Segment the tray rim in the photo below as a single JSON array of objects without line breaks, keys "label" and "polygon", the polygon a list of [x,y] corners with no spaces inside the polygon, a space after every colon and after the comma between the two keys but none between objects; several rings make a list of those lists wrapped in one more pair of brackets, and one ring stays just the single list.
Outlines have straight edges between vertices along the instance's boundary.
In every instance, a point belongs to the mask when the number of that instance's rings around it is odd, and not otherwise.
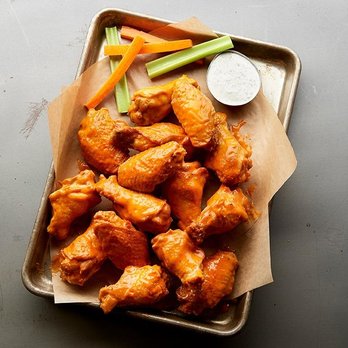
[{"label": "tray rim", "polygon": [[[52,189],[55,176],[53,162],[51,163],[43,193],[39,205],[37,214],[28,244],[26,253],[22,268],[21,275],[22,281],[26,289],[33,294],[39,296],[47,298],[54,298],[53,291],[47,291],[37,286],[30,275],[30,260],[34,258],[34,250],[33,246],[38,239],[40,227],[45,216],[39,213],[45,210],[48,200],[48,196]],[[226,35],[230,36],[233,40],[254,45],[259,45],[285,52],[293,59],[294,67],[294,74],[284,114],[283,126],[286,132],[289,126],[302,68],[302,63],[297,53],[288,47],[259,40],[217,31],[213,30],[218,36]],[[125,10],[118,8],[110,8],[109,7],[101,10],[94,15],[90,23],[81,54],[76,74],[75,79],[79,77],[87,67],[87,52],[91,43],[91,38],[95,27],[100,17],[106,13],[112,12],[125,14],[131,16],[135,16],[167,24],[175,23],[176,22],[158,17],[132,11]],[[243,328],[247,321],[252,299],[253,291],[249,291],[239,297],[245,297],[245,302],[241,317],[236,326],[229,330],[220,330],[212,328],[203,327],[196,323],[174,322],[179,326],[186,329],[197,330],[207,333],[222,336],[229,336],[237,333]],[[128,316],[145,319],[155,322],[159,321],[158,315],[145,313],[141,313],[135,310],[123,310]],[[161,323],[168,324],[173,324],[173,320],[161,317]],[[95,303],[87,303],[82,305],[96,307]]]}]

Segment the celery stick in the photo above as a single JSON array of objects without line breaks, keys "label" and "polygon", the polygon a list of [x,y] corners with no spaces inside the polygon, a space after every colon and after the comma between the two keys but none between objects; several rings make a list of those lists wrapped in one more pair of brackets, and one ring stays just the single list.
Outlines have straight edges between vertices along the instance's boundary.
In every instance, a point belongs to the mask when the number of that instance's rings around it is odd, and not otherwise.
[{"label": "celery stick", "polygon": [[165,56],[147,63],[146,67],[148,74],[151,79],[178,68],[198,60],[207,56],[219,53],[226,50],[234,47],[231,38],[228,36],[223,36],[194,46],[190,48]]},{"label": "celery stick", "polygon": [[[117,108],[120,113],[127,113],[131,100],[128,87],[126,75],[124,75],[119,82],[115,85],[115,97]],[[115,26],[110,28],[105,28],[106,38],[108,45],[118,45],[119,43],[117,28]],[[110,56],[110,68],[112,73],[116,68],[119,63],[119,59]]]}]

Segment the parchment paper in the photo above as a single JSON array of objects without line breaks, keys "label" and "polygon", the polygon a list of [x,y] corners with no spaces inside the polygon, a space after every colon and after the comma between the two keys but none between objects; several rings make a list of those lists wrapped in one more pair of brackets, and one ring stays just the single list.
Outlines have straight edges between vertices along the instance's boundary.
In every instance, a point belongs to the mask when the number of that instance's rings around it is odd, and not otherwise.
[{"label": "parchment paper", "polygon": [[[235,251],[238,257],[240,265],[238,270],[232,298],[237,297],[248,291],[272,282],[269,236],[268,204],[273,196],[291,175],[296,167],[296,159],[290,143],[276,113],[261,91],[254,100],[245,106],[237,107],[226,107],[215,100],[208,91],[206,83],[206,73],[207,65],[193,64],[165,75],[152,81],[148,78],[144,64],[148,60],[155,59],[154,55],[140,55],[133,64],[127,73],[128,82],[131,93],[141,88],[155,84],[161,84],[180,76],[184,73],[197,80],[203,92],[212,100],[217,111],[227,112],[229,123],[236,123],[243,118],[247,123],[242,129],[242,133],[248,135],[253,149],[251,179],[245,186],[255,188],[253,199],[255,206],[262,213],[256,222],[243,224],[232,232],[215,238],[216,243],[221,247]],[[60,94],[49,106],[49,124],[56,178],[57,181],[78,174],[77,160],[82,159],[77,138],[77,133],[81,119],[86,115],[86,110],[83,105],[110,74],[108,57],[91,66],[75,81]],[[53,271],[53,284],[56,303],[79,302],[98,302],[98,289],[111,281],[100,275],[87,283],[86,289],[69,285],[62,282],[58,274]],[[208,37],[212,38],[216,35],[194,18],[174,25],[163,27],[163,37],[173,39],[182,38],[182,33],[189,34],[196,42]],[[128,117],[119,115],[116,110],[113,94],[111,95],[98,107],[107,106],[113,116],[129,122]],[[55,243],[51,251],[53,257],[62,245]],[[161,29],[156,29],[156,35],[161,36]]]}]

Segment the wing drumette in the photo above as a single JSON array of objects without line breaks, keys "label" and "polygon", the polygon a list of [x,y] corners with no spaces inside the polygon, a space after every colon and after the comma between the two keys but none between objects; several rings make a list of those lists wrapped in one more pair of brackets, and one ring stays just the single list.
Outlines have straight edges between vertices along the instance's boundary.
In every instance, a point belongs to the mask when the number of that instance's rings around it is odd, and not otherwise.
[{"label": "wing drumette", "polygon": [[240,122],[237,126],[232,127],[232,133],[230,130],[227,123],[226,115],[222,113],[216,113],[214,117],[215,123],[215,130],[213,140],[213,147],[208,155],[204,164],[207,168],[211,169],[215,172],[222,183],[228,185],[235,185],[247,181],[250,175],[249,170],[252,166],[251,156],[252,152],[251,148],[242,138],[239,133],[240,129],[244,123]]},{"label": "wing drumette", "polygon": [[207,201],[207,205],[198,218],[187,227],[186,231],[195,242],[199,244],[207,237],[211,235],[224,233],[230,231],[239,224],[248,220],[249,216],[252,212],[252,204],[244,194],[240,188],[238,188],[232,191],[225,185],[221,185],[217,192]]},{"label": "wing drumette", "polygon": [[168,232],[157,235],[151,241],[153,250],[168,270],[179,278],[183,284],[189,283],[192,284],[200,284],[203,278],[202,267],[202,262],[205,256],[203,250],[194,245],[187,233],[178,229],[176,230],[169,230]]},{"label": "wing drumette", "polygon": [[115,174],[120,164],[127,160],[128,156],[128,149],[120,147],[114,140],[115,131],[128,125],[120,120],[115,120],[111,118],[108,109],[103,108],[99,110],[90,109],[81,122],[78,134],[82,154],[86,162],[104,174]]},{"label": "wing drumette", "polygon": [[123,187],[118,184],[116,176],[111,176],[107,179],[101,174],[100,181],[96,184],[96,188],[99,193],[109,199],[114,203],[114,208],[122,218],[128,220],[137,226],[141,230],[156,234],[166,232],[172,222],[170,206],[163,200],[151,195],[130,190]]},{"label": "wing drumette", "polygon": [[219,251],[212,256],[206,258],[203,262],[203,272],[204,276],[203,281],[200,287],[189,284],[182,285],[177,291],[178,298],[181,303],[178,309],[187,314],[199,315],[206,309],[214,308],[220,301],[224,297],[231,293],[234,285],[235,275],[238,265],[238,261],[236,256],[233,252]]},{"label": "wing drumette", "polygon": [[74,177],[65,179],[61,182],[62,187],[51,194],[49,196],[53,211],[52,218],[47,229],[50,234],[61,240],[66,238],[68,236],[71,223],[78,217],[84,214],[91,208],[99,203],[101,199],[95,188],[95,174],[90,170],[84,170]]},{"label": "wing drumette", "polygon": [[100,306],[105,313],[109,313],[114,307],[137,306],[147,306],[155,304],[168,294],[167,283],[167,276],[160,266],[156,265],[139,267],[129,266],[125,268],[124,272],[116,284],[104,287],[100,290],[99,294]]},{"label": "wing drumette", "polygon": [[172,141],[163,145],[151,148],[135,155],[130,158],[119,167],[118,174],[118,181],[121,186],[137,191],[149,193],[155,189],[155,186],[163,182],[181,166],[186,152],[184,148],[179,143]]},{"label": "wing drumette", "polygon": [[108,257],[117,268],[122,269],[128,266],[143,266],[149,264],[149,254],[147,237],[144,233],[135,229],[129,221],[124,220],[117,216],[115,212],[109,211],[109,220],[101,220],[95,221],[94,227],[94,231],[100,242],[103,253]]},{"label": "wing drumette", "polygon": [[162,184],[162,191],[170,206],[172,212],[179,220],[178,226],[182,229],[184,229],[201,214],[201,205],[204,186],[208,177],[208,171],[197,162],[185,163],[183,164],[182,168],[178,169],[175,174]]}]

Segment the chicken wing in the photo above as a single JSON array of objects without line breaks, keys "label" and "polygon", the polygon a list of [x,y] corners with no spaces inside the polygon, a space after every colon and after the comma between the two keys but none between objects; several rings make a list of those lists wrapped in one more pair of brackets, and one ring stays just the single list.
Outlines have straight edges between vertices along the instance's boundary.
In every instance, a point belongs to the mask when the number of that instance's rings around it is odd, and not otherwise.
[{"label": "chicken wing", "polygon": [[219,251],[211,257],[206,258],[203,262],[203,271],[204,277],[201,286],[193,286],[190,284],[183,284],[177,291],[177,295],[178,299],[181,304],[178,309],[187,314],[199,315],[206,309],[212,309],[219,303],[222,298],[230,294],[233,289],[236,271],[238,267],[238,261],[236,256],[233,252],[223,251]]},{"label": "chicken wing", "polygon": [[193,240],[198,244],[199,244],[207,237],[211,235],[224,233],[230,231],[242,222],[247,221],[252,212],[252,204],[244,194],[240,188],[238,188],[232,191],[225,185],[221,185],[215,194],[207,201],[207,205],[198,218],[189,225],[186,231]]},{"label": "chicken wing", "polygon": [[[142,126],[150,125],[160,121],[169,114],[172,109],[171,105],[171,101],[173,89],[176,80],[175,80],[163,85],[153,86],[141,89],[134,93],[128,112],[130,119],[136,124]],[[180,79],[186,79],[190,84],[197,85],[196,81],[183,75]]]},{"label": "chicken wing", "polygon": [[116,142],[122,144],[126,147],[134,149],[138,151],[144,151],[150,148],[161,145],[171,141],[175,141],[182,145],[187,152],[193,152],[192,145],[188,137],[185,133],[182,127],[179,126],[172,123],[164,123],[156,123],[150,126],[142,127],[125,127],[118,130],[115,135]]},{"label": "chicken wing", "polygon": [[119,167],[118,174],[118,181],[121,186],[137,191],[149,193],[155,189],[155,186],[163,182],[178,169],[182,165],[184,157],[186,153],[185,149],[179,144],[176,142],[172,141],[163,145],[151,148],[145,151],[139,153],[131,157]]},{"label": "chicken wing", "polygon": [[88,112],[86,117],[81,121],[80,128],[78,132],[78,137],[80,144],[82,154],[86,162],[102,173],[107,174],[115,174],[120,164],[127,160],[128,156],[128,149],[120,147],[114,140],[115,131],[128,125],[120,120],[115,120],[111,118],[108,109],[103,108],[99,110],[90,109]]},{"label": "chicken wing", "polygon": [[167,276],[159,265],[148,266],[139,267],[129,266],[125,268],[124,272],[116,284],[104,287],[99,292],[100,306],[105,314],[110,312],[114,307],[137,306],[147,306],[155,304],[168,294],[167,283]]},{"label": "chicken wing", "polygon": [[252,166],[251,156],[252,152],[251,148],[244,140],[239,133],[240,129],[245,122],[241,122],[236,126],[232,126],[232,133],[228,127],[226,115],[222,113],[216,113],[214,117],[215,129],[213,140],[214,147],[209,153],[204,164],[207,168],[211,169],[215,172],[222,183],[228,185],[235,185],[247,181],[250,175],[249,170]]},{"label": "chicken wing", "polygon": [[96,188],[99,193],[112,201],[116,212],[124,219],[128,220],[137,226],[141,230],[156,234],[166,232],[169,228],[172,221],[170,207],[165,200],[160,199],[149,194],[141,193],[124,188],[118,184],[116,176],[110,176],[107,180],[102,174],[99,181],[96,185]]},{"label": "chicken wing", "polygon": [[210,100],[198,89],[184,79],[180,79],[175,82],[172,97],[172,104],[173,110],[185,132],[189,137],[193,146],[200,148],[209,148],[214,129],[214,118],[215,110]]},{"label": "chicken wing", "polygon": [[122,269],[131,265],[140,267],[149,264],[149,254],[147,237],[144,233],[135,229],[129,221],[124,220],[117,216],[115,212],[108,211],[109,219],[95,221],[94,227],[94,231],[100,242],[103,253],[106,255],[117,268]]},{"label": "chicken wing", "polygon": [[95,189],[95,176],[92,170],[84,170],[74,177],[65,179],[61,182],[62,187],[49,195],[49,199],[51,203],[53,211],[51,221],[46,231],[60,240],[65,239],[69,233],[70,226],[75,219],[85,213],[91,208],[101,202],[101,198]]},{"label": "chicken wing", "polygon": [[152,243],[152,247],[157,256],[168,270],[179,278],[183,284],[189,283],[194,284],[200,284],[203,279],[202,262],[205,256],[203,250],[194,245],[187,234],[187,233],[178,229],[176,230],[169,230],[168,232],[160,234],[154,237],[151,242]]},{"label": "chicken wing", "polygon": [[179,219],[178,225],[180,229],[184,229],[201,214],[201,205],[204,186],[208,177],[208,171],[197,162],[184,163],[182,167],[162,185],[162,191],[170,206],[173,214]]},{"label": "chicken wing", "polygon": [[95,214],[87,230],[76,238],[70,245],[60,251],[59,264],[61,278],[69,283],[82,286],[89,279],[98,271],[106,258],[106,257],[102,250],[99,240],[94,232],[95,221],[102,220],[109,220],[108,212],[104,212],[100,211]]}]

